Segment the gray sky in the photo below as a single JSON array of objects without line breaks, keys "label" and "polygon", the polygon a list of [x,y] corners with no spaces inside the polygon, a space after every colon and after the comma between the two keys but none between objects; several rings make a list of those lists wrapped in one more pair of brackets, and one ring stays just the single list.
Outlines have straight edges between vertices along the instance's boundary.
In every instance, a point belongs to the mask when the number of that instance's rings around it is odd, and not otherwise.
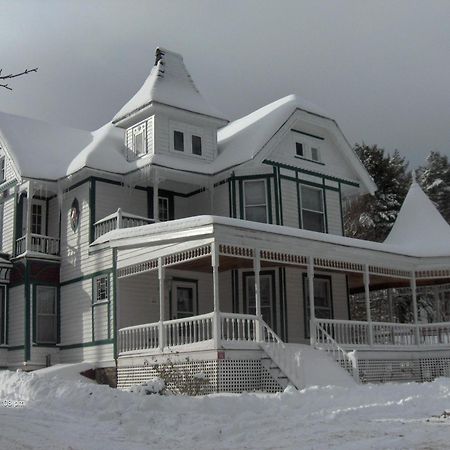
[{"label": "gray sky", "polygon": [[6,71],[18,71],[26,67],[39,66],[39,72],[13,82],[14,92],[0,90],[0,110],[87,129],[95,129],[110,119],[141,85],[153,65],[155,47],[160,46],[182,53],[186,64],[201,92],[216,107],[233,120],[287,94],[296,93],[328,111],[337,120],[350,142],[362,142],[384,146],[389,152],[397,148],[414,166],[421,164],[429,150],[438,150],[450,156],[450,1],[426,0],[346,1],[296,0],[229,0],[225,1],[117,0],[0,0],[0,66]]}]

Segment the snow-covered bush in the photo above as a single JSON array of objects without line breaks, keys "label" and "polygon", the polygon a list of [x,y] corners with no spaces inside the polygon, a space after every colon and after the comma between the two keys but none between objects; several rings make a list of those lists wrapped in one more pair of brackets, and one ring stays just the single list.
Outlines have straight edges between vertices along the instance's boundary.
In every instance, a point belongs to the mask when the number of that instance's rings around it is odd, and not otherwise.
[{"label": "snow-covered bush", "polygon": [[159,394],[161,395],[165,393],[166,385],[163,379],[158,377],[154,377],[146,382],[139,385],[135,385],[130,388],[129,387],[129,391],[135,393],[139,395],[146,395]]}]

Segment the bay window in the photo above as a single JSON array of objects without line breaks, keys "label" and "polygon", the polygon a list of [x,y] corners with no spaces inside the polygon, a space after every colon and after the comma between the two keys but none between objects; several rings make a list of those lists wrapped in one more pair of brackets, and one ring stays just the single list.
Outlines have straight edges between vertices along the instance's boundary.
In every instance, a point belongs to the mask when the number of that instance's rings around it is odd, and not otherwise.
[{"label": "bay window", "polygon": [[324,210],[323,193],[322,189],[305,186],[301,186],[301,206],[302,228],[308,230],[321,232],[325,232],[325,223]]},{"label": "bay window", "polygon": [[268,222],[267,207],[266,184],[265,180],[248,180],[243,183],[244,191],[244,209],[245,219],[252,221],[266,223]]}]

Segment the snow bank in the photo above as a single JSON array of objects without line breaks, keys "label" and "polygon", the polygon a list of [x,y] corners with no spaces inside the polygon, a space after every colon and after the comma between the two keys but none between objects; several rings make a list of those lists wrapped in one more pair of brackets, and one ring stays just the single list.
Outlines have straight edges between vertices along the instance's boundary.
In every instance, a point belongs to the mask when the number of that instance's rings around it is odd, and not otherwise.
[{"label": "snow bank", "polygon": [[407,448],[448,448],[450,419],[435,417],[450,407],[450,379],[440,379],[432,383],[415,384],[358,385],[352,388],[340,387],[313,387],[300,391],[290,390],[280,394],[226,394],[201,397],[143,396],[115,390],[105,386],[68,381],[59,377],[44,377],[34,374],[4,371],[0,375],[0,400],[25,400],[24,408],[0,408],[0,422],[2,426],[0,445],[2,449],[17,448],[50,449],[64,448],[91,449],[213,449],[299,449],[318,448],[322,449]]}]

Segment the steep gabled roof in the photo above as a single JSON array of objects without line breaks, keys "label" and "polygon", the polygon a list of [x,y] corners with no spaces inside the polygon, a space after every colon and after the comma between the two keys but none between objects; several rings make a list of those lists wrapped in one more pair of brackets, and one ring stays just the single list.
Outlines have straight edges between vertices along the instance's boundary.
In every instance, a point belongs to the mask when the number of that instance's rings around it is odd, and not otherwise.
[{"label": "steep gabled roof", "polygon": [[113,119],[113,123],[116,123],[147,107],[153,102],[159,103],[198,113],[220,119],[226,120],[223,115],[207,103],[198,90],[184,64],[183,57],[179,54],[159,47],[156,51],[156,60],[150,74],[136,94],[120,109]]},{"label": "steep gabled roof", "polygon": [[438,211],[431,201],[422,190],[418,184],[414,181],[410,188],[391,231],[384,243],[401,248],[418,256],[450,256],[450,226]]}]

